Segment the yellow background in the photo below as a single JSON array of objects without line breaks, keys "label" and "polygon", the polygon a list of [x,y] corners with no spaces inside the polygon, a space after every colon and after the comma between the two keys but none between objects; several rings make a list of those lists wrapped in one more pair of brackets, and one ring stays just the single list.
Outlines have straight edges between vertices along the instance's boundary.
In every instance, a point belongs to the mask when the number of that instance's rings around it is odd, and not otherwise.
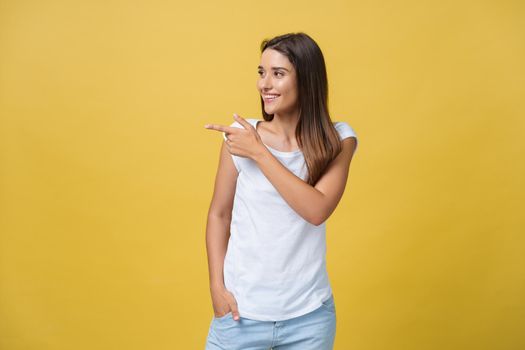
[{"label": "yellow background", "polygon": [[203,128],[205,123],[231,124],[234,111],[246,118],[261,118],[256,84],[260,40],[288,32],[305,31],[319,43],[328,66],[331,120],[348,122],[358,134],[360,145],[352,163],[345,196],[328,222],[328,266],[337,308],[336,349],[372,350],[471,349],[525,349],[525,312],[524,117],[525,7],[523,1],[263,1],[180,2],[172,1],[0,1],[0,349],[156,349],[203,349],[213,312],[209,290],[204,229],[222,140],[221,133]]}]

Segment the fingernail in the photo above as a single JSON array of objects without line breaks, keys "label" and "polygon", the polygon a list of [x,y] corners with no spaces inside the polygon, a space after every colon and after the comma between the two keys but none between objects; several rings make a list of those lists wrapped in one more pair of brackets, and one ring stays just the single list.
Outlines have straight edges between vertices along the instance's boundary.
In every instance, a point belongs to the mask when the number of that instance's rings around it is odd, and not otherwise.
[{"label": "fingernail", "polygon": [[203,127],[208,128],[209,126],[209,124],[207,124]]}]

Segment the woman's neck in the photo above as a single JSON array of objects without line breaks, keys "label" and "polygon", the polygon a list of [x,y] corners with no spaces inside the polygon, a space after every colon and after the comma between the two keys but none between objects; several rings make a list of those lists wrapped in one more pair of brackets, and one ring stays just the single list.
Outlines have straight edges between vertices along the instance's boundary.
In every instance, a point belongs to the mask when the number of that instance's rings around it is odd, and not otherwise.
[{"label": "woman's neck", "polygon": [[286,115],[280,114],[281,115],[275,114],[272,120],[268,125],[270,130],[284,140],[282,141],[288,142],[295,139],[295,132],[297,124],[299,120],[299,116],[297,112],[293,114]]}]

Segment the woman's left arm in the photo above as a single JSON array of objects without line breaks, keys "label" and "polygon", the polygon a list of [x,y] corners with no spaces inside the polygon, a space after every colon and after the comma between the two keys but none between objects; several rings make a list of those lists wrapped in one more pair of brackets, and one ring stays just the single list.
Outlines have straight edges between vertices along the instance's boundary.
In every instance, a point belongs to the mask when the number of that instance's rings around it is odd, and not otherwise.
[{"label": "woman's left arm", "polygon": [[356,140],[353,136],[342,140],[342,150],[339,154],[328,166],[325,172],[314,186],[308,184],[289,170],[266,149],[252,157],[267,178],[273,185],[287,203],[302,217],[310,223],[317,226],[321,224],[328,219],[337,206],[343,194],[348,176],[350,163],[356,147]]},{"label": "woman's left arm", "polygon": [[255,161],[263,173],[289,205],[293,209],[308,222],[316,226],[322,224],[334,211],[343,194],[348,176],[350,163],[358,142],[355,137],[349,137],[342,140],[342,150],[338,155],[328,166],[324,173],[314,186],[309,185],[284,166],[264,145],[255,128],[240,116],[235,115],[236,119],[244,128],[210,124],[206,124],[205,128],[224,132],[228,135],[226,143],[231,154],[250,158]]}]

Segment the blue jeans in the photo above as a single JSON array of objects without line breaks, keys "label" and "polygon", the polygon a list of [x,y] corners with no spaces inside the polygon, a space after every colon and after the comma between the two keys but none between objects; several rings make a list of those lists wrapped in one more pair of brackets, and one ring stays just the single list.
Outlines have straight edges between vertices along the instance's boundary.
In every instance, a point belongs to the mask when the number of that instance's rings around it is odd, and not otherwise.
[{"label": "blue jeans", "polygon": [[231,311],[222,317],[213,317],[207,337],[206,350],[332,350],[335,338],[336,322],[336,316],[334,299],[332,294],[318,309],[301,316],[281,321],[258,321],[241,317],[238,321],[233,320]]}]

